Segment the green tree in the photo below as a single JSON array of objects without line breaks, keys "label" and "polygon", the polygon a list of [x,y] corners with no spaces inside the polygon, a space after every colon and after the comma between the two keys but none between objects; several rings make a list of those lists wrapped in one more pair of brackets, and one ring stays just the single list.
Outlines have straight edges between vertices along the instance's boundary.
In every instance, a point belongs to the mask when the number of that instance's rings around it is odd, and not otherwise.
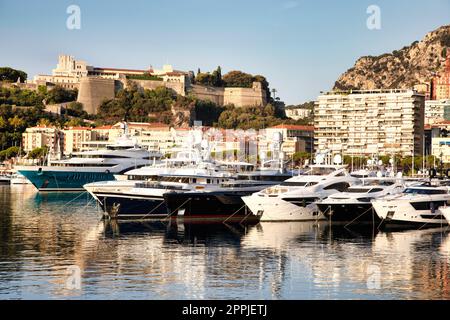
[{"label": "green tree", "polygon": [[0,80],[3,81],[17,82],[18,78],[22,82],[23,82],[27,79],[27,75],[24,71],[18,70],[8,67],[0,67]]},{"label": "green tree", "polygon": [[77,97],[78,91],[76,90],[67,90],[60,86],[55,86],[54,88],[47,93],[46,98],[48,104],[54,104],[68,102],[75,101]]},{"label": "green tree", "polygon": [[14,128],[14,132],[16,132],[18,128],[20,128],[24,126],[25,125],[25,121],[17,116],[16,114],[13,118],[9,118],[8,121],[10,125]]},{"label": "green tree", "polygon": [[225,87],[244,87],[251,88],[254,80],[254,77],[250,74],[245,73],[241,71],[230,71],[222,77]]}]

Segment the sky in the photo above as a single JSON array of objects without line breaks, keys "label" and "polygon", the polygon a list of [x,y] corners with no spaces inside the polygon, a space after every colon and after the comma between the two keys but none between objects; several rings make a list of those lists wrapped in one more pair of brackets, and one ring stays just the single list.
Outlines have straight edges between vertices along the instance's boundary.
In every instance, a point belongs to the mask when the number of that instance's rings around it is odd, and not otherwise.
[{"label": "sky", "polygon": [[[42,0],[38,1],[20,0],[0,0],[0,66],[8,66],[24,70],[30,78],[37,74],[49,74],[56,65],[58,54],[69,54],[94,66],[138,69],[161,68],[163,64],[171,64],[176,70],[211,71],[220,65],[223,73],[233,70],[264,75],[282,100],[287,104],[297,104],[316,99],[320,92],[330,90],[339,76],[354,64],[360,56],[381,54],[401,48],[423,38],[425,34],[441,26],[450,24],[450,0],[225,0],[130,0],[126,1],[108,0]],[[80,29],[67,29],[66,22],[70,15],[66,11],[70,5],[78,5],[81,12]],[[380,29],[369,29],[366,24],[372,13],[366,13],[371,4],[380,7]]]}]

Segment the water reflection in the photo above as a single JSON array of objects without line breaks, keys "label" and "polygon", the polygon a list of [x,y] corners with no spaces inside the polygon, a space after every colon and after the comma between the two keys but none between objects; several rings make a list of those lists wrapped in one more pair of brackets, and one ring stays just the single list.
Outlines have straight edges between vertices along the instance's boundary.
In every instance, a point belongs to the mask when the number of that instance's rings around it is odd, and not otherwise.
[{"label": "water reflection", "polygon": [[[446,228],[395,232],[378,232],[372,228],[345,227],[323,223],[262,223],[255,226],[186,224],[181,222],[107,223],[100,220],[100,214],[96,205],[86,194],[37,194],[31,186],[14,186],[0,189],[0,298],[32,298],[47,299],[54,298],[197,299],[356,299],[360,298],[379,299],[403,298],[408,299],[445,299],[450,297],[449,286],[450,237]],[[82,280],[79,291],[67,288],[68,266],[79,266]]]}]

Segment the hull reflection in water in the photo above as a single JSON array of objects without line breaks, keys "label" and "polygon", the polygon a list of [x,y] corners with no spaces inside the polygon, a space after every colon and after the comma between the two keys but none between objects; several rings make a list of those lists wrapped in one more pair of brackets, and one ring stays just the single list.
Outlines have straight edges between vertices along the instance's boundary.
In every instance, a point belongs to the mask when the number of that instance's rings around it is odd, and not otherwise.
[{"label": "hull reflection in water", "polygon": [[[101,220],[96,207],[84,194],[73,194],[64,196],[48,194],[38,197],[32,185],[31,189],[0,187],[0,262],[0,299],[47,299],[294,299],[450,299],[450,240],[448,231],[444,228],[398,232],[374,232],[373,228],[363,228],[330,224],[326,221],[285,223],[267,222],[246,226],[235,224],[192,224],[175,220],[138,223],[120,223],[110,224]],[[78,291],[66,288],[68,268],[74,266],[80,269],[81,287]]]}]

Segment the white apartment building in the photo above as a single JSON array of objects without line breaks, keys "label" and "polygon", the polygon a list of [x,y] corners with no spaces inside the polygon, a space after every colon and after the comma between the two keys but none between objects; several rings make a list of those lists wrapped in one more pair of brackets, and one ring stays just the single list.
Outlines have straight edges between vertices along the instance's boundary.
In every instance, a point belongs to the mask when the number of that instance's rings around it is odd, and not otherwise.
[{"label": "white apartment building", "polygon": [[61,140],[60,130],[55,127],[42,125],[43,126],[38,126],[27,128],[22,135],[22,147],[25,152],[29,152],[36,148],[41,148],[45,146],[48,146],[50,150],[55,150],[57,146],[56,143]]},{"label": "white apartment building", "polygon": [[436,157],[436,164],[439,164],[442,158],[443,163],[450,163],[450,138],[446,137],[448,138],[432,138],[432,155]]},{"label": "white apartment building", "polygon": [[320,95],[316,103],[314,113],[315,133],[314,137],[315,151],[321,151],[330,150],[333,154],[354,155],[386,155],[399,154],[405,156],[422,153],[424,129],[424,115],[425,97],[412,90],[395,89],[391,90],[369,90],[365,91],[331,92]]},{"label": "white apartment building", "polygon": [[285,109],[286,116],[295,120],[297,120],[307,118],[311,116],[312,112],[312,110],[307,108],[303,108],[295,106],[286,106]]},{"label": "white apartment building", "polygon": [[450,100],[426,100],[425,103],[425,124],[430,125],[441,122],[445,120],[450,120]]},{"label": "white apartment building", "polygon": [[62,132],[64,136],[64,143],[63,152],[66,156],[77,152],[85,151],[84,146],[85,143],[95,140],[95,133],[91,128],[87,127],[68,127],[70,128],[63,129]]},{"label": "white apartment building", "polygon": [[74,56],[66,55],[59,55],[56,68],[52,70],[52,75],[45,75],[39,74],[34,77],[34,83],[39,84],[52,83],[69,89],[78,88],[81,78],[91,76],[117,80],[126,78],[128,76],[141,76],[147,73],[157,76],[160,76],[164,82],[176,82],[185,83],[188,73],[176,70],[175,71],[171,65],[163,65],[163,69],[154,69],[150,67],[146,70],[125,69],[113,68],[96,67],[88,65],[87,62],[80,60],[76,60]]}]

